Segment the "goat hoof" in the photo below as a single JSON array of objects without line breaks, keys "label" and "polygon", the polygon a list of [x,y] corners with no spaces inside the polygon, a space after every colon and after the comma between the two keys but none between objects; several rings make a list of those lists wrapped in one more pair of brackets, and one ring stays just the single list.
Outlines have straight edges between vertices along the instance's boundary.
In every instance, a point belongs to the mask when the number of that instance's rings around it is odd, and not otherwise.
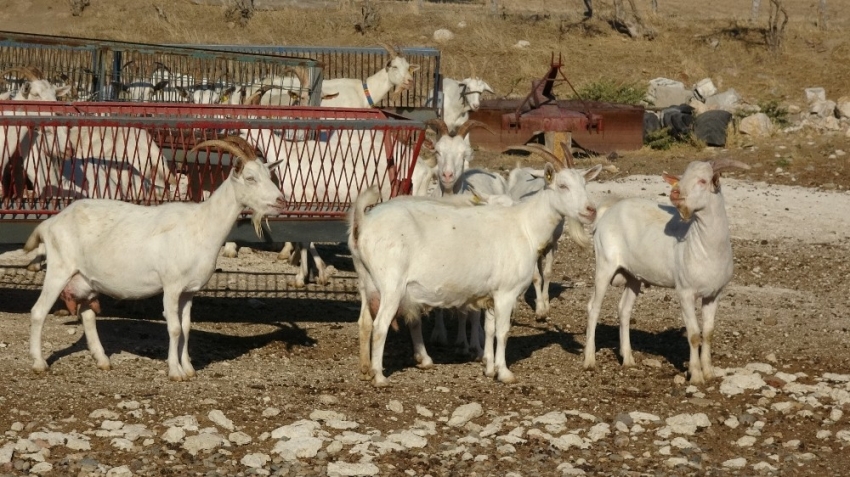
[{"label": "goat hoof", "polygon": [[102,370],[105,371],[110,371],[111,369],[111,364],[109,360],[105,360],[107,361],[98,361],[97,366],[97,368]]},{"label": "goat hoof", "polygon": [[41,263],[31,263],[27,265],[27,270],[32,272],[36,272],[41,271],[42,267]]},{"label": "goat hoof", "polygon": [[432,369],[434,366],[433,362],[429,355],[423,358],[419,357],[416,357],[417,364],[416,365],[417,368],[426,370],[428,369]]},{"label": "goat hoof", "polygon": [[517,382],[515,375],[510,371],[506,369],[503,369],[498,372],[498,380],[503,383],[507,384],[511,384]]},{"label": "goat hoof", "polygon": [[277,259],[277,260],[281,261],[285,261],[290,259],[291,255],[287,252],[287,253],[282,252],[278,254]]},{"label": "goat hoof", "polygon": [[380,376],[376,375],[372,380],[372,383],[374,387],[380,388],[384,387],[388,387],[390,383],[389,382],[384,376]]},{"label": "goat hoof", "polygon": [[362,373],[362,371],[359,375],[359,379],[363,381],[371,381],[372,377],[370,373]]},{"label": "goat hoof", "polygon": [[704,384],[705,380],[704,381],[704,377],[701,372],[697,373],[691,373],[690,380],[689,379],[690,384]]},{"label": "goat hoof", "polygon": [[42,359],[36,359],[32,367],[33,371],[37,373],[44,373],[48,371],[49,367],[46,361]]},{"label": "goat hoof", "polygon": [[496,375],[495,370],[485,370],[485,371],[484,375],[489,378],[494,378]]}]

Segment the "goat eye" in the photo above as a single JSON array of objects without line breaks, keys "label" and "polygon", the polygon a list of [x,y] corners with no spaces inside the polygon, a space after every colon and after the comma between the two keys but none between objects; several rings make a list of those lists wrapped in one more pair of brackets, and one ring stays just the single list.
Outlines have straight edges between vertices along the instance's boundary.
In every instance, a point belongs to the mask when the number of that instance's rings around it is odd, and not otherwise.
[{"label": "goat eye", "polygon": [[567,190],[570,188],[565,184],[559,184],[558,187],[563,190]]},{"label": "goat eye", "polygon": [[246,177],[246,182],[251,183],[256,183],[256,179],[253,177]]}]

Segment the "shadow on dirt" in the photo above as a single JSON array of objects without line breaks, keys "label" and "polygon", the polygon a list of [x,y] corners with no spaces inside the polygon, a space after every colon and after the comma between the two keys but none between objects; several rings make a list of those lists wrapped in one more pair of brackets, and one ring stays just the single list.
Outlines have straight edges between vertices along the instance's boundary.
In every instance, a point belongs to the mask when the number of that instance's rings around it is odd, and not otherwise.
[{"label": "shadow on dirt", "polygon": [[[519,362],[529,359],[537,351],[554,345],[559,347],[568,354],[578,356],[583,360],[584,338],[584,331],[577,333],[569,332],[557,327],[553,329],[545,325],[514,323],[513,328],[523,327],[527,330],[521,335],[514,333],[509,335],[506,353],[506,360],[509,368]],[[630,333],[633,352],[656,356],[667,361],[680,371],[684,372],[689,355],[687,340],[683,336],[683,328],[671,328],[654,334],[632,328]],[[415,366],[412,344],[407,327],[403,326],[397,331],[389,331],[383,362],[387,378],[398,371]],[[601,324],[597,328],[596,336],[597,352],[597,366],[621,366],[622,361],[619,357],[619,327]],[[471,356],[461,352],[452,344],[444,346],[436,345],[427,341],[433,325],[428,320],[423,327],[423,335],[426,339],[426,347],[435,364],[459,364],[473,361]],[[605,363],[599,351],[610,350],[618,357],[618,362]],[[448,343],[454,343],[455,335],[451,330],[448,339]],[[447,321],[447,329],[455,330],[453,321]],[[537,330],[535,334],[528,334],[528,330]]]}]

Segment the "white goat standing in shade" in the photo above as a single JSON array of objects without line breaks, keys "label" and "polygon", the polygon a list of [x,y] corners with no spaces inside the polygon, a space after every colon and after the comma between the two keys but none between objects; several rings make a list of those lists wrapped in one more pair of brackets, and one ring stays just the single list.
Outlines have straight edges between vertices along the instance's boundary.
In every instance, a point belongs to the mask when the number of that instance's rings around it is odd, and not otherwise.
[{"label": "white goat standing in shade", "polygon": [[140,299],[163,293],[163,303],[169,338],[168,360],[169,376],[172,380],[185,380],[196,374],[189,359],[188,344],[191,320],[190,312],[193,297],[208,281],[214,272],[221,244],[230,232],[234,222],[246,207],[253,210],[252,221],[259,236],[262,216],[285,207],[285,199],[271,178],[268,167],[247,151],[253,150],[240,137],[205,141],[194,147],[192,151],[215,146],[233,155],[234,163],[229,176],[209,198],[201,203],[173,202],[155,206],[145,206],[105,199],[84,199],[75,201],[61,212],[38,225],[27,241],[24,250],[29,251],[44,243],[49,264],[40,296],[32,309],[30,347],[34,372],[45,372],[49,367],[43,357],[41,337],[44,321],[53,304],[60,296],[74,304],[68,307],[80,312],[89,349],[102,369],[110,369],[110,363],[100,342],[95,325],[98,294],[102,293],[118,299]]},{"label": "white goat standing in shade", "polygon": [[580,171],[546,165],[547,188],[527,201],[508,207],[498,205],[475,207],[462,207],[434,204],[435,200],[411,198],[383,203],[366,214],[365,209],[377,201],[377,191],[370,189],[359,196],[349,214],[349,245],[358,275],[361,298],[361,310],[358,323],[360,340],[360,370],[363,377],[370,378],[376,387],[389,384],[383,374],[382,358],[388,329],[395,316],[402,316],[411,323],[418,323],[423,312],[432,307],[451,308],[493,308],[493,314],[488,313],[485,328],[485,374],[507,383],[516,381],[513,373],[508,370],[505,359],[505,349],[511,314],[518,296],[528,287],[539,252],[550,241],[557,222],[566,215],[591,223],[595,217],[595,210],[588,200],[584,181],[595,178],[602,166]]},{"label": "white goat standing in shade", "polygon": [[[629,336],[630,313],[642,284],[674,288],[679,298],[690,347],[689,373],[691,383],[702,383],[715,377],[711,362],[711,350],[716,310],[724,289],[733,276],[733,258],[728,221],[720,185],[720,172],[733,168],[750,169],[746,164],[728,159],[707,162],[695,161],[690,163],[681,178],[664,173],[663,177],[672,187],[670,199],[674,207],[662,206],[651,200],[634,198],[622,200],[601,211],[597,220],[593,239],[596,257],[595,290],[588,304],[588,320],[584,359],[584,369],[595,368],[595,330],[605,292],[609,284],[625,287],[619,303],[620,335],[620,350],[624,366],[635,366]],[[698,299],[701,303],[703,323],[701,333],[695,309]]]}]

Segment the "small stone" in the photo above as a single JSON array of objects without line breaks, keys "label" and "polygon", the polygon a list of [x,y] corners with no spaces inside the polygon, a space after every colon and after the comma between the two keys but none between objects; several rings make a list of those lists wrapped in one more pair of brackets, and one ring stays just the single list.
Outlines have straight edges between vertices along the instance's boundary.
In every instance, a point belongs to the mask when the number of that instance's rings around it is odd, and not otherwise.
[{"label": "small stone", "polygon": [[323,394],[318,397],[320,403],[327,406],[338,404],[339,400],[336,396],[325,394]]},{"label": "small stone", "polygon": [[105,420],[101,423],[101,428],[107,430],[116,430],[120,429],[124,426],[124,422],[121,421]]},{"label": "small stone", "polygon": [[727,468],[738,469],[743,468],[747,462],[745,458],[739,457],[740,458],[731,459],[723,462],[723,467]]},{"label": "small stone", "polygon": [[370,462],[349,463],[347,462],[330,462],[327,467],[327,475],[330,477],[366,476],[372,476],[379,475],[380,471],[378,466]]},{"label": "small stone", "polygon": [[217,409],[209,412],[208,417],[212,422],[221,427],[228,430],[233,430],[234,426],[232,421],[226,417],[222,411]]},{"label": "small stone", "polygon": [[642,365],[650,367],[655,368],[661,368],[662,364],[660,360],[652,358],[647,358],[642,361]]},{"label": "small stone", "polygon": [[442,28],[434,31],[433,36],[434,41],[441,43],[445,43],[451,40],[455,37],[454,33],[447,29]]},{"label": "small stone", "polygon": [[228,439],[229,441],[238,446],[246,445],[250,443],[252,440],[251,436],[248,435],[243,432],[239,431],[240,432],[234,432],[229,434]]},{"label": "small stone", "polygon": [[513,46],[514,48],[521,49],[526,49],[531,46],[530,42],[526,40],[520,40],[515,44]]},{"label": "small stone", "polygon": [[434,413],[425,407],[420,405],[416,405],[416,413],[424,417],[429,418],[433,417]]},{"label": "small stone", "polygon": [[263,467],[272,459],[269,455],[261,453],[252,453],[244,456],[239,462],[247,467],[258,469]]},{"label": "small stone", "polygon": [[747,435],[748,436],[743,436],[736,441],[736,445],[739,447],[751,447],[755,444],[756,440],[756,437],[751,436]]},{"label": "small stone", "polygon": [[185,432],[183,428],[177,427],[170,427],[162,434],[161,438],[165,441],[169,443],[174,444],[182,441],[185,436]]},{"label": "small stone", "polygon": [[280,414],[281,410],[275,407],[269,407],[265,409],[264,409],[262,413],[263,418],[264,417],[274,417]]},{"label": "small stone", "polygon": [[106,473],[106,477],[131,477],[134,475],[128,465],[124,465],[122,466],[112,468]]},{"label": "small stone", "polygon": [[211,451],[223,444],[221,437],[214,434],[204,433],[202,434],[195,435],[187,437],[185,440],[182,447],[193,456],[202,451]]},{"label": "small stone", "polygon": [[392,412],[397,413],[399,414],[404,412],[404,408],[401,402],[397,400],[390,400],[386,407],[386,408]]},{"label": "small stone", "polygon": [[47,462],[41,462],[36,464],[29,469],[29,472],[35,474],[43,474],[49,472],[53,470],[53,465]]},{"label": "small stone", "polygon": [[462,405],[455,409],[450,419],[447,424],[450,427],[461,427],[471,420],[480,416],[483,415],[483,411],[482,406],[478,403],[473,402],[468,404]]}]

